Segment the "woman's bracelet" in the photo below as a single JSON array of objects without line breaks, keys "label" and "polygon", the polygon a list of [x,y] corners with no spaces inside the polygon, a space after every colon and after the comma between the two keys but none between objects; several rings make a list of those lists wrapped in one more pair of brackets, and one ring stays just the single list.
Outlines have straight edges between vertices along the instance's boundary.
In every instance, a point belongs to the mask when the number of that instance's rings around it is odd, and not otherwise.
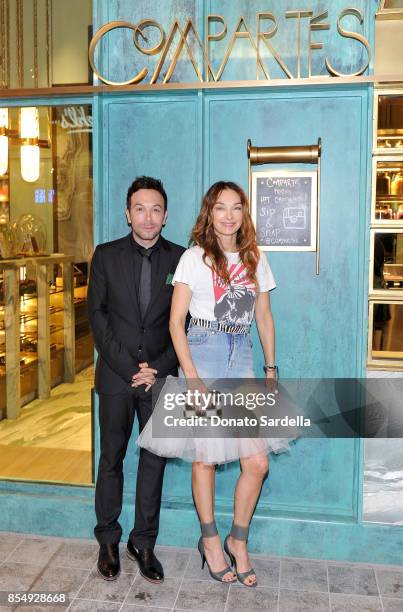
[{"label": "woman's bracelet", "polygon": [[265,363],[263,367],[265,373],[267,373],[267,371],[276,371],[277,379],[278,377],[278,372],[279,374],[278,366],[273,363]]}]

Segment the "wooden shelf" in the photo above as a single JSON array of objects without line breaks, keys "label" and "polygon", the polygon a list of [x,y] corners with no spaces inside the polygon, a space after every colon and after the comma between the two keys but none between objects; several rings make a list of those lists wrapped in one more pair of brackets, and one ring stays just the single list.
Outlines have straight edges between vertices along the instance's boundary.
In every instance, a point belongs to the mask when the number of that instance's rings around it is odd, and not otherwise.
[{"label": "wooden shelf", "polygon": [[376,197],[376,201],[395,202],[400,202],[400,200],[403,204],[403,194],[399,195],[385,195],[377,194]]},{"label": "wooden shelf", "polygon": [[[17,418],[21,409],[21,336],[34,337],[37,341],[37,352],[31,354],[32,360],[37,362],[38,397],[45,400],[49,397],[52,384],[51,359],[51,337],[55,334],[63,334],[64,357],[63,378],[64,382],[73,382],[75,375],[75,320],[73,266],[73,258],[60,254],[50,256],[0,260],[0,270],[3,270],[4,305],[3,314],[5,343],[7,348],[5,355],[6,401],[6,418]],[[36,318],[33,312],[21,313],[20,284],[20,267],[29,263],[36,266],[37,292],[35,296],[30,295],[25,302],[36,304]],[[63,264],[63,288],[53,289],[49,287],[49,267],[55,264]],[[21,321],[27,313],[34,330],[25,329],[21,333]],[[51,306],[51,297],[58,294],[62,297],[61,304]],[[52,316],[63,313],[63,326],[52,321]]]}]

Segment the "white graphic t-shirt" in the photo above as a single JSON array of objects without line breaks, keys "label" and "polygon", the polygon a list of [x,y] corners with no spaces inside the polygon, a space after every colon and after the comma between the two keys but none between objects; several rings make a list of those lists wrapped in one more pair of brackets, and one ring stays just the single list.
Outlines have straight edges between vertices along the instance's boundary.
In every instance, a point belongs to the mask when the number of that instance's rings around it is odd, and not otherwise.
[{"label": "white graphic t-shirt", "polygon": [[224,252],[227,258],[230,278],[230,283],[226,284],[207,264],[211,262],[207,259],[205,264],[202,258],[204,251],[200,246],[193,246],[184,252],[178,264],[172,283],[181,282],[187,284],[192,292],[192,296],[189,310],[192,317],[219,321],[226,324],[248,324],[252,322],[257,291],[265,292],[275,288],[276,284],[265,254],[261,253],[256,273],[258,288],[248,277],[246,268],[240,260],[238,253]]}]

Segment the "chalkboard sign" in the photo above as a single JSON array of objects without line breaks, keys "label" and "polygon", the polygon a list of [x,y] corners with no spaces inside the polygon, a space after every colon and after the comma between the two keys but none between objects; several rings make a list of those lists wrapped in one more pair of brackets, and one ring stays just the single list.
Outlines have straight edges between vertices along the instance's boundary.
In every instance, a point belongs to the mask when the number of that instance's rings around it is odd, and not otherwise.
[{"label": "chalkboard sign", "polygon": [[317,172],[287,171],[252,172],[252,216],[256,229],[258,246],[263,250],[278,251],[316,251],[317,178]]}]

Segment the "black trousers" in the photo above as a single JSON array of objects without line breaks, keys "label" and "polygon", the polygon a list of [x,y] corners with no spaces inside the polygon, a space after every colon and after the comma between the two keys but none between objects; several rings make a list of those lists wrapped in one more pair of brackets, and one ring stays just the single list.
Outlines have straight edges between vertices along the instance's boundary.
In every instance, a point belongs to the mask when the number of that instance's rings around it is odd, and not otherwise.
[{"label": "black trousers", "polygon": [[[123,473],[123,463],[133,426],[135,412],[138,419],[140,432],[152,414],[151,391],[147,392],[136,390],[131,393],[119,395],[99,395],[100,457],[95,496],[95,507],[97,522],[94,533],[99,543],[117,543],[121,540],[122,528],[118,521],[122,509],[124,480]],[[163,479],[166,459],[141,448],[137,472],[134,527],[129,536],[133,544],[138,548],[153,548],[158,534]]]}]

